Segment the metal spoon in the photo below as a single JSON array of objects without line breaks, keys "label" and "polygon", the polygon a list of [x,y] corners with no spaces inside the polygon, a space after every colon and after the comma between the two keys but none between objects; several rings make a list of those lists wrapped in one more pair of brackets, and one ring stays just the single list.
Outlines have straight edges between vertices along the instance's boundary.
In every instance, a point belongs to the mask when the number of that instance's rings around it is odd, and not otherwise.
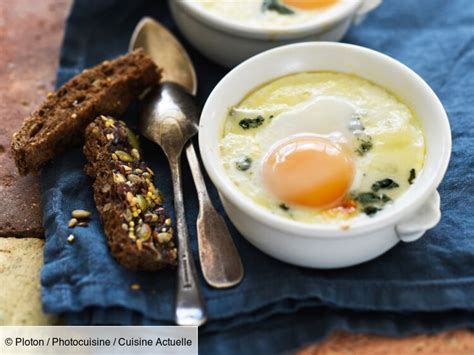
[{"label": "metal spoon", "polygon": [[[242,280],[244,272],[241,260],[224,220],[214,208],[208,194],[192,142],[186,146],[186,154],[198,194],[199,204],[199,214],[197,222],[197,233],[201,266],[204,277],[208,284],[217,288],[222,288],[234,286]],[[163,26],[149,17],[144,17],[136,27],[130,43],[130,50],[141,47],[146,51],[159,67],[163,69],[163,81],[180,84],[175,86],[164,85],[163,90],[170,105],[178,103],[177,110],[183,105],[188,107],[194,105],[191,95],[195,96],[197,89],[197,81],[193,65],[186,51],[172,34]],[[189,136],[196,134],[199,115],[197,109],[193,108],[192,110],[184,113],[182,125],[193,127],[192,131],[188,132]],[[183,90],[187,91],[190,95],[185,95]]]},{"label": "metal spoon", "polygon": [[178,282],[176,299],[175,318],[176,323],[180,325],[202,325],[206,320],[206,311],[204,301],[200,289],[195,265],[189,245],[183,198],[181,176],[181,154],[184,147],[189,138],[196,134],[198,129],[196,124],[186,118],[189,115],[197,115],[198,111],[189,96],[176,83],[163,83],[160,87],[156,87],[147,94],[143,102],[143,109],[140,115],[139,127],[142,134],[162,147],[169,161],[172,177],[179,249],[178,256]]}]

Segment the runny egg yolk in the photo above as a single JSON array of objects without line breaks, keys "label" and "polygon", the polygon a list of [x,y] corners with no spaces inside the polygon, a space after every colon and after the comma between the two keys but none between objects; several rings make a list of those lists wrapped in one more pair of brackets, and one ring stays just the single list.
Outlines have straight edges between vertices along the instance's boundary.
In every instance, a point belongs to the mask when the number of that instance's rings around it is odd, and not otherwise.
[{"label": "runny egg yolk", "polygon": [[335,4],[338,0],[284,0],[283,2],[287,5],[295,7],[301,9],[306,10],[310,10],[319,9],[331,6]]},{"label": "runny egg yolk", "polygon": [[264,183],[269,192],[285,203],[319,209],[335,207],[341,203],[350,188],[354,174],[354,163],[349,149],[344,145],[335,143],[325,138],[312,136],[296,137],[280,144],[270,151],[263,161],[262,174]]}]

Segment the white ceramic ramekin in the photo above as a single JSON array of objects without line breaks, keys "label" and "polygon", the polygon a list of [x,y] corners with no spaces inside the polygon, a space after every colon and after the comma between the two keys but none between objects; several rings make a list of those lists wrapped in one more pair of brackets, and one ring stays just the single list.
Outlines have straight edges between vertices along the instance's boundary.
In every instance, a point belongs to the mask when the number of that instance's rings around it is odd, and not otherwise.
[{"label": "white ceramic ramekin", "polygon": [[[436,190],[444,175],[448,165],[451,149],[451,134],[448,119],[445,110],[434,92],[415,72],[399,62],[378,52],[354,45],[325,42],[309,42],[280,47],[258,55],[239,65],[223,78],[210,95],[202,112],[199,137],[200,150],[206,170],[218,190],[226,212],[239,231],[256,247],[278,259],[297,265],[319,268],[332,268],[349,266],[369,260],[385,252],[400,241],[411,242],[421,237],[427,229],[434,227],[440,220],[440,200]],[[230,107],[238,103],[249,91],[262,84],[276,78],[301,71],[335,71],[356,74],[388,89],[416,112],[424,127],[427,151],[423,169],[411,187],[390,206],[373,217],[352,223],[349,229],[343,231],[338,225],[312,224],[298,222],[276,215],[254,202],[237,189],[225,172],[220,159],[219,144],[223,131],[223,122]]]},{"label": "white ceramic ramekin", "polygon": [[318,16],[313,20],[301,24],[274,30],[253,28],[242,24],[226,20],[206,10],[195,1],[189,0],[170,0],[169,2],[172,14],[179,28],[184,35],[199,51],[212,60],[226,67],[232,67],[254,55],[277,46],[304,41],[340,41],[352,24],[362,21],[366,14],[378,6],[382,0],[342,0],[340,4],[323,16]]}]

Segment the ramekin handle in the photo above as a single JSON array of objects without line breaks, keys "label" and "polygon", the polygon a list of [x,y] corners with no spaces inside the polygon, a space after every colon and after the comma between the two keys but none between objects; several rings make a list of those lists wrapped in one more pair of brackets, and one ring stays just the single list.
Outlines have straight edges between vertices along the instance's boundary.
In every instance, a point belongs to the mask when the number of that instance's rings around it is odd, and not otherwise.
[{"label": "ramekin handle", "polygon": [[440,206],[440,197],[438,192],[434,191],[423,205],[415,213],[407,219],[399,223],[395,227],[395,231],[399,239],[404,242],[412,242],[417,240],[422,237],[426,230],[433,228],[439,223],[441,217]]},{"label": "ramekin handle", "polygon": [[368,13],[378,7],[382,2],[382,0],[362,0],[362,4],[361,5],[355,14],[353,21],[353,23],[357,25],[361,23],[365,18]]}]

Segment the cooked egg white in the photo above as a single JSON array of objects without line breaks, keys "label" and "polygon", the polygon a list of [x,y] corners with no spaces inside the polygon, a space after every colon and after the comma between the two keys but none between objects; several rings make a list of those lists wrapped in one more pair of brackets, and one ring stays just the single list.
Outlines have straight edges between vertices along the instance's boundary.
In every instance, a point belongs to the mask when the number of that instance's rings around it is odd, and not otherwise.
[{"label": "cooked egg white", "polygon": [[288,9],[290,13],[276,11],[272,6],[266,8],[265,5],[274,2],[271,0],[241,0],[237,1],[215,0],[180,0],[183,1],[196,1],[205,9],[212,13],[225,18],[230,21],[257,28],[273,29],[277,30],[282,28],[282,26],[289,27],[305,23],[319,17],[326,15],[331,12],[336,11],[347,2],[353,2],[356,0],[277,0],[275,3]]},{"label": "cooked egg white", "polygon": [[[360,77],[334,72],[305,72],[279,78],[256,89],[230,110],[224,124],[220,148],[222,162],[229,177],[240,190],[259,204],[277,214],[300,221],[314,223],[336,223],[358,218],[368,218],[363,208],[368,206],[357,201],[356,195],[371,192],[388,200],[374,205],[381,209],[389,208],[397,198],[410,187],[409,179],[411,169],[419,174],[422,168],[425,154],[424,137],[421,125],[413,112],[388,91]],[[385,179],[392,179],[399,187],[373,191],[372,184]]]},{"label": "cooked egg white", "polygon": [[264,148],[268,148],[280,140],[299,133],[306,132],[316,133],[320,135],[328,136],[332,140],[347,144],[354,145],[355,136],[350,130],[352,122],[356,122],[357,112],[357,108],[348,101],[337,97],[325,96],[320,96],[308,100],[285,111],[271,118],[268,124],[268,128],[255,131],[255,138]]}]

